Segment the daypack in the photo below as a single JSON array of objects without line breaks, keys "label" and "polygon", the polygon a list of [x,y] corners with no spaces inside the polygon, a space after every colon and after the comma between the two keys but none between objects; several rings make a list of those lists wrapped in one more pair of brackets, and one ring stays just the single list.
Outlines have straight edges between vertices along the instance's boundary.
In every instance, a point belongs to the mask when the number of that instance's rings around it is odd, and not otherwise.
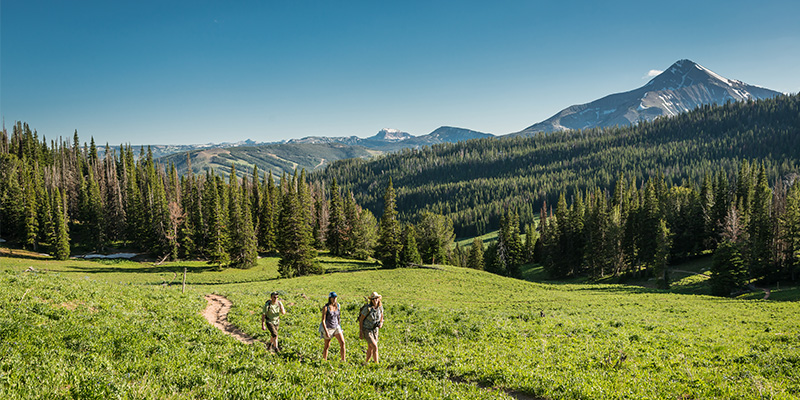
[{"label": "daypack", "polygon": [[372,304],[368,303],[363,305],[362,306],[359,311],[359,312],[356,317],[356,322],[358,322],[358,321],[365,310],[367,310],[371,305]]}]

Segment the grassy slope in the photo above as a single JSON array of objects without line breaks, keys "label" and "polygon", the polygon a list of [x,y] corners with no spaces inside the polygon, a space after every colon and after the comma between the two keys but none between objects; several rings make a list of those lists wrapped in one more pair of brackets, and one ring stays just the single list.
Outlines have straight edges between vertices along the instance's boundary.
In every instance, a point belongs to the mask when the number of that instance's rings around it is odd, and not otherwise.
[{"label": "grassy slope", "polygon": [[[403,398],[407,392],[414,397],[476,398],[505,396],[503,392],[481,389],[464,381],[551,398],[800,398],[800,302],[719,299],[706,296],[665,293],[633,286],[531,283],[458,268],[364,271],[277,280],[274,259],[262,259],[256,270],[212,272],[198,268],[189,274],[189,291],[181,295],[179,285],[162,286],[183,263],[157,267],[124,263],[112,265],[75,260],[61,263],[9,257],[0,258],[1,322],[0,398],[128,397],[133,398],[256,398],[268,396],[304,398]],[[228,320],[263,340],[258,314],[268,291],[281,290],[288,302],[296,303],[282,319],[283,354],[271,357],[259,346],[243,346],[212,328],[199,315],[205,293],[216,292],[226,295],[235,303]],[[321,304],[330,290],[337,290],[344,306],[342,320],[350,352],[348,365],[320,361],[321,341],[315,337]],[[365,346],[356,336],[355,315],[364,295],[374,290],[383,294],[387,313],[386,327],[381,333],[381,367],[359,365]],[[31,266],[48,273],[19,272]],[[130,285],[125,282],[148,283],[153,285]],[[333,258],[325,265],[338,266]],[[363,268],[354,264],[340,268]]]},{"label": "grassy slope", "polygon": [[[291,174],[295,168],[311,171],[322,168],[337,160],[351,158],[366,158],[382,153],[359,146],[350,146],[339,144],[308,144],[284,143],[276,144],[195,150],[188,153],[191,158],[192,169],[195,174],[202,173],[209,169],[214,169],[217,174],[227,176],[230,171],[231,164],[235,164],[239,176],[250,176],[254,166],[258,166],[261,173],[266,174],[271,170],[275,177],[280,177],[283,172]],[[174,164],[180,175],[188,173],[187,152],[181,152],[162,157],[158,161],[166,165]]]}]

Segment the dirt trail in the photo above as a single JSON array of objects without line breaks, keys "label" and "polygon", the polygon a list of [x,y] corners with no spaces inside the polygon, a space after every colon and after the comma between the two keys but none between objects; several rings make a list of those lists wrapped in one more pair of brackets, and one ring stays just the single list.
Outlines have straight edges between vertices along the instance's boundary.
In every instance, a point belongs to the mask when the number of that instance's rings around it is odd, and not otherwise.
[{"label": "dirt trail", "polygon": [[259,341],[243,332],[238,328],[227,321],[227,315],[233,303],[222,295],[209,294],[205,296],[208,304],[202,314],[210,323],[227,334],[246,344],[252,344]]}]

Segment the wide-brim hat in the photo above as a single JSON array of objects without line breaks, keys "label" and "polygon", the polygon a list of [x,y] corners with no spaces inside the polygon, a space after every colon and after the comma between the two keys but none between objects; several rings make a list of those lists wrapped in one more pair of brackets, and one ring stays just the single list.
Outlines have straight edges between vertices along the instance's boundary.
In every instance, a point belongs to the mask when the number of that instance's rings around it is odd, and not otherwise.
[{"label": "wide-brim hat", "polygon": [[369,297],[369,299],[374,299],[381,298],[382,296],[376,292],[372,292],[372,293]]}]

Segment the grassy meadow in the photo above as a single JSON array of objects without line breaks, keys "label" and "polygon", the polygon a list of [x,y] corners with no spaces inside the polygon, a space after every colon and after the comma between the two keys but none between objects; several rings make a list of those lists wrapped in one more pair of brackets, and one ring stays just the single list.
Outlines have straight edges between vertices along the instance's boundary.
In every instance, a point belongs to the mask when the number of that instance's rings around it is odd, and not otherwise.
[{"label": "grassy meadow", "polygon": [[[200,262],[154,264],[123,261],[53,261],[17,251],[0,257],[0,399],[130,399],[385,398],[704,399],[800,399],[800,309],[796,288],[776,289],[768,301],[756,294],[733,300],[694,294],[704,281],[702,271],[675,280],[689,294],[666,292],[640,286],[575,282],[527,282],[459,268],[377,270],[369,263],[322,257],[323,264],[332,274],[278,280],[276,258],[262,258],[254,269],[217,271]],[[269,291],[283,292],[285,303],[293,303],[281,320],[281,353],[273,356],[261,345],[244,345],[213,327],[200,314],[206,305],[204,294],[221,293],[234,302],[228,320],[256,338],[267,340],[268,334],[260,329],[260,311]],[[357,339],[356,316],[364,296],[373,291],[383,294],[387,320],[381,334],[379,365],[362,365],[366,345]],[[322,341],[317,336],[320,308],[331,290],[339,292],[348,351],[347,363],[339,362],[338,346],[332,344],[330,361],[321,360]],[[186,293],[180,292],[183,268],[188,270]]]}]

